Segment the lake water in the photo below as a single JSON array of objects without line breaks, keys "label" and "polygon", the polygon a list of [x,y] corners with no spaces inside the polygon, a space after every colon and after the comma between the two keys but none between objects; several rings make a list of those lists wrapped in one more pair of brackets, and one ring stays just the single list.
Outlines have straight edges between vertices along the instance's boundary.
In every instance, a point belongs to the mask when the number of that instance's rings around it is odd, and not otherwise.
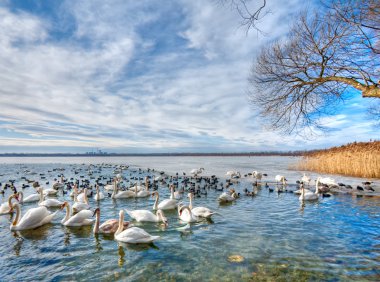
[{"label": "lake water", "polygon": [[[7,215],[0,216],[1,255],[0,260],[0,281],[21,281],[36,280],[51,281],[72,280],[185,281],[274,281],[321,281],[380,280],[380,199],[367,197],[358,198],[348,195],[321,198],[318,202],[301,204],[295,194],[271,192],[263,186],[255,197],[241,196],[234,204],[220,206],[217,199],[222,192],[209,189],[207,195],[195,199],[195,206],[207,206],[221,215],[214,215],[212,222],[204,221],[192,224],[190,230],[180,230],[185,224],[179,221],[175,212],[166,212],[170,225],[166,228],[158,224],[136,224],[151,234],[162,236],[155,244],[134,246],[117,243],[112,237],[94,236],[91,227],[69,228],[61,225],[60,221],[65,215],[61,211],[51,224],[30,231],[12,232],[8,229],[12,219]],[[3,185],[10,179],[16,179],[15,186],[20,190],[23,183],[22,176],[39,181],[44,188],[51,187],[59,173],[63,173],[66,178],[89,179],[86,169],[92,164],[125,164],[131,167],[122,173],[126,178],[157,174],[145,170],[152,167],[169,175],[188,173],[192,168],[205,167],[204,176],[215,175],[224,182],[226,171],[237,170],[244,174],[256,170],[269,174],[266,180],[274,188],[274,176],[278,174],[285,175],[291,185],[303,176],[303,172],[287,169],[299,159],[292,157],[100,157],[70,158],[0,158],[0,181]],[[120,209],[151,209],[154,201],[150,198],[114,200],[108,198],[98,203],[90,199],[91,208],[101,207],[101,221],[110,218],[117,218]],[[252,190],[252,178],[242,178],[239,183],[234,185],[237,191],[242,193],[245,188]],[[363,179],[329,175],[339,182],[358,185]],[[92,175],[112,177],[114,168],[103,168],[101,172]],[[161,199],[169,197],[169,190],[164,186],[159,188]],[[238,262],[230,260],[232,255],[240,255],[243,260]],[[57,199],[72,201],[69,196],[60,194]],[[36,203],[22,205],[23,213]],[[27,188],[22,191],[27,195],[33,192],[33,188]],[[9,188],[1,199],[2,203],[11,192]],[[40,173],[45,173],[47,179],[40,179]],[[63,168],[65,171],[51,171],[55,168]],[[26,169],[37,174],[25,173]],[[319,175],[312,173],[313,180]],[[82,169],[78,175],[73,172]]]}]

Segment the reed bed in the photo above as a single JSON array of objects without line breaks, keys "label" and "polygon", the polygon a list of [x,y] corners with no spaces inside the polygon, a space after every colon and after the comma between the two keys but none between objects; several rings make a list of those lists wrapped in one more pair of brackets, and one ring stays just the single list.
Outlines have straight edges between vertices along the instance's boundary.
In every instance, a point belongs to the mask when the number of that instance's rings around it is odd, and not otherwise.
[{"label": "reed bed", "polygon": [[313,171],[322,173],[337,174],[366,178],[380,178],[380,141],[375,141],[371,142],[356,142],[345,145],[324,150],[320,150],[306,153],[300,162],[295,167],[299,170]]}]

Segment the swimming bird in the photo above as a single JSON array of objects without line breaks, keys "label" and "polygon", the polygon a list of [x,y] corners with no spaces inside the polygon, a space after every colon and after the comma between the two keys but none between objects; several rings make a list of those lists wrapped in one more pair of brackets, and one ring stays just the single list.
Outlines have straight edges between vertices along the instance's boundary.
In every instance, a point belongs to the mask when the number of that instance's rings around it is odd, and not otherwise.
[{"label": "swimming bird", "polygon": [[[96,208],[93,215],[96,215],[96,217],[93,232],[95,234],[101,233],[102,234],[111,234],[115,233],[118,228],[119,224],[119,220],[117,219],[109,219],[104,222],[100,225],[100,208]],[[131,226],[130,222],[128,221],[124,221],[123,224],[123,230],[124,230]]]},{"label": "swimming bird", "polygon": [[216,213],[206,207],[193,207],[193,201],[194,195],[193,193],[189,193],[188,196],[190,201],[189,206],[189,207],[191,211],[196,217],[211,218],[212,215]]},{"label": "swimming bird", "polygon": [[193,169],[189,172],[192,174],[196,177],[197,176],[199,175],[197,174],[201,174],[204,170],[204,168],[200,168],[198,169]]},{"label": "swimming bird", "polygon": [[17,201],[18,194],[16,193],[14,194],[13,194],[8,197],[8,201],[4,203],[0,206],[0,215],[9,214],[13,212],[12,207],[12,199],[16,199]]},{"label": "swimming bird", "polygon": [[317,179],[320,183],[330,185],[338,185],[335,182],[335,180],[329,177],[318,177]]},{"label": "swimming bird", "polygon": [[303,184],[301,184],[301,196],[299,198],[300,201],[313,201],[318,200],[319,196],[318,195],[318,185],[316,185],[316,189],[315,193],[311,192],[305,192],[305,190]]},{"label": "swimming bird", "polygon": [[40,199],[40,194],[42,189],[41,188],[37,188],[37,193],[32,194],[24,198],[23,192],[21,191],[18,192],[20,197],[19,196],[19,201],[21,204],[26,203],[39,201]]},{"label": "swimming bird", "polygon": [[61,224],[68,226],[76,227],[88,225],[93,225],[91,224],[95,221],[94,220],[90,218],[93,216],[93,212],[89,210],[82,210],[75,214],[76,215],[71,215],[70,212],[70,205],[68,202],[65,202],[61,205],[61,209],[66,208],[66,214],[64,218],[62,219]]},{"label": "swimming bird", "polygon": [[306,175],[306,173],[304,173],[303,177],[301,179],[302,182],[308,185],[310,184],[311,178],[311,177]]},{"label": "swimming bird", "polygon": [[183,206],[178,209],[178,215],[181,221],[188,222],[186,223],[196,222],[200,220],[198,216],[194,215],[191,210],[188,206]]},{"label": "swimming bird", "polygon": [[135,210],[129,211],[131,210],[125,210],[129,216],[138,222],[163,222],[166,226],[168,223],[167,219],[165,216],[162,210],[161,211],[160,209],[156,211],[156,214],[155,214],[148,210]]},{"label": "swimming bird", "polygon": [[253,171],[252,173],[252,177],[255,178],[256,181],[261,182],[261,180],[263,176],[263,175],[262,173],[257,171]]},{"label": "swimming bird", "polygon": [[115,179],[114,183],[114,187],[113,192],[111,196],[111,198],[116,199],[126,198],[130,198],[135,197],[136,193],[132,191],[128,190],[124,191],[118,191],[118,183]]},{"label": "swimming bird", "polygon": [[235,201],[238,196],[234,191],[231,195],[229,193],[225,192],[224,192],[218,197],[218,201],[221,203],[227,203]]},{"label": "swimming bird", "polygon": [[72,207],[74,213],[84,210],[88,210],[90,208],[87,196],[87,188],[85,188],[83,192],[84,198],[84,202],[78,202],[77,200],[77,196],[75,193],[74,198],[74,203]]},{"label": "swimming bird", "polygon": [[136,227],[130,227],[123,231],[123,227],[122,224],[124,221],[124,211],[120,209],[119,216],[119,226],[116,232],[115,233],[115,239],[122,242],[134,244],[141,243],[151,243],[151,242],[160,238],[160,236],[153,236],[148,233],[144,230],[140,228]]},{"label": "swimming bird", "polygon": [[97,183],[96,188],[96,193],[93,198],[94,200],[99,201],[104,199],[105,198],[104,194],[100,191],[99,186]]},{"label": "swimming bird", "polygon": [[48,199],[44,200],[44,195],[43,197],[42,189],[39,189],[39,193],[40,199],[38,204],[39,206],[52,207],[59,207],[64,203],[56,199]]},{"label": "swimming bird", "polygon": [[236,171],[227,171],[226,176],[229,176],[231,178],[240,178],[241,176],[240,172]]},{"label": "swimming bird", "polygon": [[279,184],[279,182],[283,183],[281,184],[285,186],[286,184],[287,178],[286,180],[285,176],[280,175],[276,175],[275,178],[276,183]]},{"label": "swimming bird", "polygon": [[21,218],[21,212],[20,207],[18,203],[13,203],[11,210],[16,210],[16,214],[15,218],[11,224],[10,229],[12,231],[17,231],[22,230],[33,229],[48,223],[50,223],[58,211],[52,213],[48,211],[46,207],[42,206],[29,209]]},{"label": "swimming bird", "polygon": [[[175,209],[177,206],[177,201],[178,200],[174,199],[174,187],[172,186],[170,187],[171,191],[171,195],[169,199],[165,199],[158,204],[157,209],[166,210]],[[156,200],[157,200],[159,196],[157,192],[156,195]]]}]

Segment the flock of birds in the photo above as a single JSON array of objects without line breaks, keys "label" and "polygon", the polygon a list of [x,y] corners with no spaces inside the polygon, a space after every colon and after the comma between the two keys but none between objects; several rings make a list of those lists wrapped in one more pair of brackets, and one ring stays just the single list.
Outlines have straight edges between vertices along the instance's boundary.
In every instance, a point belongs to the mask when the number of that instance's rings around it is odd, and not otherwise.
[{"label": "flock of birds", "polygon": [[[7,190],[11,191],[6,202],[0,206],[0,215],[13,214],[10,230],[15,231],[34,229],[52,221],[61,210],[65,210],[65,215],[61,221],[61,225],[75,227],[93,225],[93,232],[103,234],[114,234],[114,238],[118,241],[134,244],[139,243],[149,243],[159,238],[148,233],[142,228],[134,226],[132,221],[124,221],[125,213],[135,222],[154,222],[168,226],[168,221],[165,215],[166,211],[175,210],[181,222],[188,224],[204,220],[210,220],[212,216],[218,213],[206,207],[194,206],[195,198],[204,196],[211,191],[221,192],[217,199],[220,204],[233,203],[241,196],[236,187],[242,177],[252,179],[252,189],[244,188],[244,196],[256,196],[259,190],[263,187],[267,188],[269,192],[287,192],[299,194],[299,201],[317,201],[320,196],[328,197],[334,194],[358,192],[373,193],[372,182],[363,182],[362,186],[353,187],[342,183],[336,183],[333,179],[319,177],[315,182],[315,187],[314,191],[310,189],[312,179],[305,174],[295,185],[288,185],[286,177],[281,175],[275,176],[271,187],[265,179],[269,178],[267,174],[256,171],[243,175],[237,171],[227,171],[225,180],[214,176],[199,176],[204,172],[204,168],[193,169],[189,175],[177,173],[171,176],[159,171],[148,168],[146,172],[141,169],[130,170],[128,166],[120,165],[92,165],[85,169],[73,167],[71,172],[80,177],[64,178],[63,169],[56,169],[50,173],[59,172],[52,187],[43,189],[39,182],[47,180],[44,173],[37,175],[27,171],[23,171],[35,179],[29,179],[24,176],[20,178],[25,182],[18,190],[15,185],[15,180],[9,180],[3,186],[0,182],[0,193],[5,194]],[[151,209],[127,210],[120,210],[118,218],[100,222],[101,208],[90,209],[89,197],[98,202],[108,199],[145,198],[154,197],[155,201]],[[160,191],[170,188],[170,196],[160,201]],[[113,176],[100,176],[104,168],[113,169]],[[21,207],[28,203],[37,204],[30,208],[22,215]],[[23,190],[30,187],[36,192],[24,198]],[[59,194],[72,196],[72,201],[60,201]],[[130,172],[130,178],[126,180],[123,174],[126,170]],[[185,205],[182,201],[185,195],[189,198],[189,203]],[[50,185],[49,181],[45,181],[45,185]],[[93,176],[98,173],[98,177]]]}]

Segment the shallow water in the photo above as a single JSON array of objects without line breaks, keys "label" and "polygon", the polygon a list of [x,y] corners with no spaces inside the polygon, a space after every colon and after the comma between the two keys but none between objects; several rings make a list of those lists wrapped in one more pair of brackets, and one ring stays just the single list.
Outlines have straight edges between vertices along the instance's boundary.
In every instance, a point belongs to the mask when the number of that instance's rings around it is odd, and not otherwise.
[{"label": "shallow water", "polygon": [[[380,280],[380,199],[364,197],[358,198],[346,195],[322,198],[318,202],[301,205],[296,194],[271,192],[263,186],[255,198],[243,196],[231,205],[218,205],[217,197],[221,192],[209,190],[207,195],[195,199],[195,206],[206,206],[218,212],[222,216],[214,215],[212,222],[205,221],[191,225],[190,230],[178,230],[185,225],[178,220],[175,212],[166,212],[169,222],[169,228],[156,224],[144,224],[138,225],[153,235],[162,237],[152,245],[127,245],[118,243],[111,237],[93,236],[92,227],[70,228],[61,226],[60,221],[65,215],[61,211],[51,224],[30,231],[9,232],[10,216],[0,215],[1,237],[0,280],[69,280],[92,279],[105,281],[124,280],[152,281],[163,280],[188,281],[213,280],[217,281],[268,280],[303,281]],[[3,185],[8,179],[16,179],[15,185],[21,190],[22,176],[39,181],[43,187],[51,186],[60,171],[47,172],[55,168],[64,168],[65,178],[84,176],[89,164],[109,163],[130,165],[129,170],[122,172],[125,177],[146,175],[146,167],[162,170],[171,175],[187,173],[193,168],[205,167],[204,175],[224,176],[227,170],[237,170],[244,174],[255,169],[269,174],[266,181],[272,182],[276,174],[285,175],[291,184],[302,176],[302,172],[287,170],[288,166],[298,160],[290,157],[138,157],[130,158],[91,157],[87,158],[14,158],[0,159],[0,181]],[[101,221],[110,218],[117,218],[120,209],[152,209],[153,199],[127,199],[114,201],[108,198],[98,203],[90,199],[91,208],[101,207]],[[338,182],[359,184],[363,179],[332,176]],[[243,179],[236,187],[240,193],[245,188],[252,189],[252,179]],[[101,172],[93,175],[112,176],[114,168],[103,168]],[[160,198],[169,197],[169,190],[165,187],[160,187]],[[239,255],[244,258],[241,262],[228,261],[231,255]],[[36,204],[25,204],[22,208],[24,212]],[[60,194],[59,200],[71,200],[69,196]],[[23,193],[27,195],[33,192],[33,188],[26,188]],[[81,173],[74,175],[73,168],[82,168]],[[46,179],[40,179],[39,173],[46,173]],[[25,169],[38,174],[26,174]],[[1,201],[9,195],[9,188]],[[138,168],[143,170],[138,175]]]}]

